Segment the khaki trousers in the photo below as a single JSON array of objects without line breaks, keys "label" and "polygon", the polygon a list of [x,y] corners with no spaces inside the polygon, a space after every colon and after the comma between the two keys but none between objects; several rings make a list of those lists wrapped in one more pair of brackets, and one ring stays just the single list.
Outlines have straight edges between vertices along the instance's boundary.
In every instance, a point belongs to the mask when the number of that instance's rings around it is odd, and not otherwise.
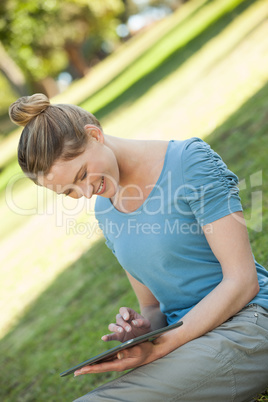
[{"label": "khaki trousers", "polygon": [[214,330],[197,339],[190,342],[177,349],[166,356],[147,365],[137,368],[75,400],[75,402],[86,402],[90,401],[99,402],[117,401],[126,402],[164,402],[171,401],[194,402],[229,402],[233,401],[240,402],[252,401],[254,396],[263,391],[268,385],[268,310],[252,303],[233,317]]}]

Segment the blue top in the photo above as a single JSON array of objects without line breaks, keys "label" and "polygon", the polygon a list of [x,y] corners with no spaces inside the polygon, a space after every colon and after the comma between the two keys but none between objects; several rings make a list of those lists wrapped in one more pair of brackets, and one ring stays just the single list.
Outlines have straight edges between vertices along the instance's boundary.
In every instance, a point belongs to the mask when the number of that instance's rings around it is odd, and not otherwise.
[{"label": "blue top", "polygon": [[[212,222],[233,212],[242,210],[239,194],[237,176],[229,170],[219,155],[212,150],[208,144],[198,138],[194,138],[184,141],[170,141],[168,146],[162,171],[158,180],[145,202],[136,211],[129,213],[123,213],[114,208],[110,200],[99,196],[96,201],[95,210],[97,219],[106,239],[106,243],[112,250],[122,267],[126,270],[135,278],[149,288],[159,302],[161,311],[166,315],[168,324],[176,322],[217,286],[222,279],[222,270],[219,262],[213,253],[202,230],[202,226]],[[268,308],[268,271],[256,262],[260,291],[251,302]]]}]

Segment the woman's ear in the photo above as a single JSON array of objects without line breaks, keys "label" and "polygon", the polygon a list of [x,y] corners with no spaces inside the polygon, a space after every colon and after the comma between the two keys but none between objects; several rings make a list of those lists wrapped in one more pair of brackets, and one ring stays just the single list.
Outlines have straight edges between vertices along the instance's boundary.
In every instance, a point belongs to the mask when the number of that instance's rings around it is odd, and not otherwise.
[{"label": "woman's ear", "polygon": [[84,127],[84,128],[87,134],[92,138],[93,138],[99,142],[102,143],[104,142],[104,136],[102,130],[98,127],[94,125],[88,124]]}]

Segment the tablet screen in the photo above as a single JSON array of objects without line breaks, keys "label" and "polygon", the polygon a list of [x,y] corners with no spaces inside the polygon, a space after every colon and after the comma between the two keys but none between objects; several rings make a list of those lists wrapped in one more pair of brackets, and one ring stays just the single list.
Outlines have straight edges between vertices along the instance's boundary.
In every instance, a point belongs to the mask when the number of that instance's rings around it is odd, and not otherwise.
[{"label": "tablet screen", "polygon": [[182,325],[184,323],[180,320],[179,322],[151,332],[129,340],[123,343],[93,357],[67,370],[59,374],[62,377],[73,373],[77,370],[85,366],[98,363],[112,359],[119,351],[123,350],[143,342],[148,341],[152,341],[162,334],[166,332],[176,328]]}]

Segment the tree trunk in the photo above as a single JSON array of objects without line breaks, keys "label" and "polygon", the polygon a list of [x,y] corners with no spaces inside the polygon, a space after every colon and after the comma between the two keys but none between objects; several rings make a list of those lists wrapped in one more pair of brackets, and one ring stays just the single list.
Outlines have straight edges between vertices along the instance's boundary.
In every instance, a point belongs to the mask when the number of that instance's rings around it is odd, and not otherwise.
[{"label": "tree trunk", "polygon": [[89,67],[86,62],[86,61],[83,56],[80,47],[76,44],[72,43],[68,43],[65,45],[65,49],[68,55],[69,61],[72,66],[73,66],[77,73],[77,76],[80,78],[84,77],[88,72],[89,71]]},{"label": "tree trunk", "polygon": [[59,93],[59,89],[56,82],[53,77],[48,76],[48,77],[45,78],[37,82],[34,82],[33,84],[34,92],[39,92],[43,93],[49,98],[51,98],[55,96]]},{"label": "tree trunk", "polygon": [[6,77],[12,88],[17,94],[21,96],[28,95],[28,93],[26,81],[23,73],[21,70],[11,58],[5,50],[2,44],[0,42],[0,69],[4,76]]}]

